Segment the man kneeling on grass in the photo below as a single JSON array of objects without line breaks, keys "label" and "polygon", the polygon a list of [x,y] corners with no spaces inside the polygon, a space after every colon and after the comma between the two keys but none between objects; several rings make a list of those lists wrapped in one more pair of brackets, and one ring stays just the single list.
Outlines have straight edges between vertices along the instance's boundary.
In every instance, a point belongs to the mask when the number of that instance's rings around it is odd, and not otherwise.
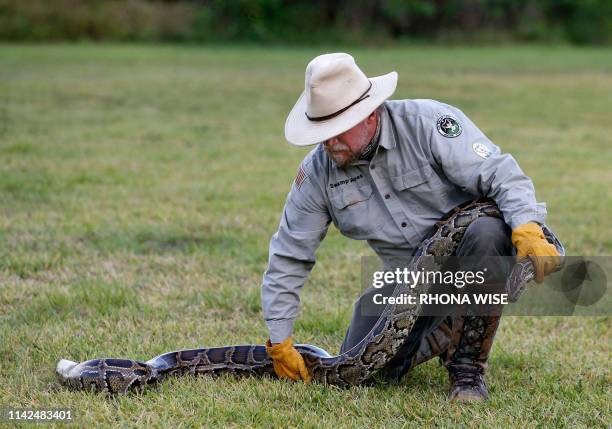
[{"label": "man kneeling on grass", "polygon": [[[545,240],[540,225],[545,219],[545,205],[536,202],[533,184],[510,155],[504,154],[457,108],[432,100],[387,100],[396,89],[397,73],[369,78],[360,70],[350,55],[339,53],[317,56],[306,68],[305,89],[287,118],[285,129],[286,139],[295,146],[317,145],[302,161],[286,202],[279,227],[270,244],[268,268],[264,276],[262,290],[263,311],[269,330],[268,352],[278,377],[308,381],[312,380],[301,356],[292,346],[292,325],[298,312],[300,291],[315,262],[315,253],[331,222],[347,237],[366,241],[383,261],[409,257],[438,219],[457,205],[481,196],[493,199],[503,213],[504,220],[491,217],[480,217],[469,226],[456,251],[455,256],[512,256],[515,245],[517,258],[532,257],[539,281],[556,266],[557,250]],[[485,400],[488,395],[484,375],[501,311],[471,317],[458,315],[420,316],[400,351],[383,372],[388,378],[398,380],[416,364],[438,355],[448,370],[451,384],[449,400]],[[345,352],[357,344],[373,327],[379,316],[361,311],[364,304],[371,302],[374,291],[368,289],[358,300],[340,352]],[[487,282],[501,282],[501,278],[488,278]]]}]

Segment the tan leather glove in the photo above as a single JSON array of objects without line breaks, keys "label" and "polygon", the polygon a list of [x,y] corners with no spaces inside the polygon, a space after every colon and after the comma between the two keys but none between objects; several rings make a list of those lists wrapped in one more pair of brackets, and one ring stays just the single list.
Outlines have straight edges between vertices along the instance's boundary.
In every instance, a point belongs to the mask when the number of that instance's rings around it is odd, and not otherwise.
[{"label": "tan leather glove", "polygon": [[553,271],[561,262],[560,255],[555,246],[549,243],[545,238],[541,227],[535,223],[529,223],[520,225],[513,230],[511,240],[517,251],[517,259],[519,260],[529,256],[534,265],[536,274],[536,282],[541,283],[546,275]]},{"label": "tan leather glove", "polygon": [[313,379],[308,371],[302,357],[294,347],[292,338],[290,336],[282,342],[273,346],[268,338],[266,345],[267,352],[272,361],[275,372],[279,378],[288,378],[297,381],[301,379],[308,383]]}]

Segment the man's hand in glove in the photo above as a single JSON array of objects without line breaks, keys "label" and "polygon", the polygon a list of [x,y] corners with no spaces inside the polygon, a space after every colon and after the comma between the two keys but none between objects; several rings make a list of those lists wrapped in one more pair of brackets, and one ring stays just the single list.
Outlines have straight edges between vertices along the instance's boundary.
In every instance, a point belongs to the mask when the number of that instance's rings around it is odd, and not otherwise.
[{"label": "man's hand in glove", "polygon": [[541,227],[535,223],[528,223],[517,226],[512,232],[511,240],[517,251],[517,259],[520,260],[528,256],[534,264],[536,275],[536,282],[541,283],[546,275],[553,271],[561,262],[559,253],[554,245],[549,243],[545,238]]},{"label": "man's hand in glove", "polygon": [[307,382],[311,382],[312,378],[307,369],[304,360],[297,350],[293,346],[293,341],[291,337],[278,344],[272,345],[269,339],[267,342],[266,347],[267,352],[272,361],[275,372],[279,378],[288,378],[297,381],[301,379]]}]

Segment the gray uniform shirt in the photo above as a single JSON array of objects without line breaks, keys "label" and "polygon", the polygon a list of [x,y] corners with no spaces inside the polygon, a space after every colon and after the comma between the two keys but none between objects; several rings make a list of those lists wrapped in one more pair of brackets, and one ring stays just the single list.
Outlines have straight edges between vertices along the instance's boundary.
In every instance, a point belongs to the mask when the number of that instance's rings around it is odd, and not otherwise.
[{"label": "gray uniform shirt", "polygon": [[304,158],[287,199],[278,230],[271,239],[269,251],[269,264],[263,278],[262,293],[263,312],[272,342],[277,343],[291,335],[294,320],[298,313],[301,289],[315,262],[315,252],[324,237],[331,221],[347,237],[366,241],[383,260],[409,257],[437,220],[457,205],[480,196],[494,198],[510,228],[532,221],[544,223],[546,214],[545,204],[536,202],[533,184],[511,155],[502,153],[459,109],[433,100],[400,100],[384,102],[381,112],[381,132],[378,150],[371,161],[358,161],[345,168],[338,168],[320,144]]}]

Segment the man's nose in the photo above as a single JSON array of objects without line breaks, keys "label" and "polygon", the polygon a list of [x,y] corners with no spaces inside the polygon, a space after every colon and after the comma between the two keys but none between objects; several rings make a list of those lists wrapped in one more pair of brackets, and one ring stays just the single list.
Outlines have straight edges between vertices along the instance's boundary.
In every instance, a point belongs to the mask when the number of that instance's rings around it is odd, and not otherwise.
[{"label": "man's nose", "polygon": [[337,143],[338,139],[336,137],[332,137],[324,142],[324,146],[328,148],[334,144]]}]

